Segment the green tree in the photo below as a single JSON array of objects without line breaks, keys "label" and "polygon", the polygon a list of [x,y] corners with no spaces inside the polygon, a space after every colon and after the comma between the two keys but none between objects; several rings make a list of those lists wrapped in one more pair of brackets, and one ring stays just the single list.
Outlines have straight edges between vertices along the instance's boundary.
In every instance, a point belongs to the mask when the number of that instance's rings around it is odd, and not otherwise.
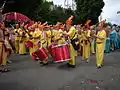
[{"label": "green tree", "polygon": [[[37,7],[38,9],[38,6],[42,4],[43,0],[7,0],[7,2],[4,9],[4,13],[9,12],[19,12],[28,16],[31,18],[35,15],[35,11]],[[4,1],[5,0],[0,0],[0,5],[2,5]]]},{"label": "green tree", "polygon": [[94,24],[98,22],[98,18],[102,11],[103,6],[104,8],[104,4],[103,0],[75,0],[77,7],[76,13],[78,14],[79,18],[80,21],[78,22],[83,23],[88,19],[92,20],[93,25]]}]

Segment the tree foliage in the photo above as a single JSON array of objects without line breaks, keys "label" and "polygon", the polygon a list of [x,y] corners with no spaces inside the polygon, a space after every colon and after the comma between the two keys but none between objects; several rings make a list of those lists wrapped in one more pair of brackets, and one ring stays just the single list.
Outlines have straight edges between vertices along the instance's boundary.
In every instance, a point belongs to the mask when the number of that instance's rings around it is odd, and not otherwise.
[{"label": "tree foliage", "polygon": [[[26,15],[33,20],[39,20],[43,22],[47,21],[51,24],[54,24],[59,21],[61,22],[65,22],[67,18],[71,15],[75,15],[74,24],[83,23],[88,19],[91,19],[93,22],[94,25],[97,21],[98,19],[98,17],[102,11],[102,9],[104,5],[104,4],[103,0],[75,0],[76,4],[77,8],[76,6],[76,11],[71,10],[71,8],[66,8],[68,9],[62,8],[64,7],[54,5],[53,2],[47,2],[44,0],[7,0],[7,3],[4,10],[4,14],[6,12],[19,12]],[[0,5],[2,5],[4,1],[5,0],[0,0]]]},{"label": "tree foliage", "polygon": [[94,25],[97,21],[98,23],[98,18],[102,11],[103,6],[104,8],[104,4],[103,0],[75,0],[77,7],[76,13],[79,15],[80,21],[81,22],[83,23],[84,22],[88,19],[91,19],[93,22]]}]

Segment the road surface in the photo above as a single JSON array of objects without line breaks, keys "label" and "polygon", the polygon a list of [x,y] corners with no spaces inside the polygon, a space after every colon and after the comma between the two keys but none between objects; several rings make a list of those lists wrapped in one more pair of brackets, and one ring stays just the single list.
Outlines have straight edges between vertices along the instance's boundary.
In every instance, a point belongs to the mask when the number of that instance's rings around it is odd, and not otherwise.
[{"label": "road surface", "polygon": [[112,52],[109,54],[105,55],[105,65],[104,67],[100,69],[96,69],[95,62],[95,56],[92,56],[91,59],[90,63],[86,63],[82,61],[81,61],[80,57],[77,57],[77,67],[75,68],[68,68],[66,65],[66,63],[52,64],[52,63],[47,66],[42,67],[37,63],[31,60],[30,56],[28,55],[22,55],[24,56],[16,55],[12,55],[9,59],[13,61],[13,63],[9,65],[11,72],[5,73],[0,73],[0,90],[120,90],[120,50],[116,50],[118,51]]}]

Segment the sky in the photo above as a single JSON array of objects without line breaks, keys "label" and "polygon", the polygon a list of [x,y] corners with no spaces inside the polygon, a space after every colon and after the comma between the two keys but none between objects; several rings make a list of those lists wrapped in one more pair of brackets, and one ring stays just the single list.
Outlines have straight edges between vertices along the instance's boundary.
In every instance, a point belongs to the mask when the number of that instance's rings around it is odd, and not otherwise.
[{"label": "sky", "polygon": [[[107,21],[112,23],[115,24],[119,24],[120,26],[120,14],[117,14],[117,11],[120,11],[120,0],[104,0],[105,4],[104,8],[103,9],[102,17],[103,19],[107,19]],[[53,0],[54,4],[60,5],[64,6],[64,1],[66,0]],[[71,3],[72,0],[68,0],[70,3],[68,4],[72,4]],[[50,1],[51,1],[52,0],[50,0]]]}]

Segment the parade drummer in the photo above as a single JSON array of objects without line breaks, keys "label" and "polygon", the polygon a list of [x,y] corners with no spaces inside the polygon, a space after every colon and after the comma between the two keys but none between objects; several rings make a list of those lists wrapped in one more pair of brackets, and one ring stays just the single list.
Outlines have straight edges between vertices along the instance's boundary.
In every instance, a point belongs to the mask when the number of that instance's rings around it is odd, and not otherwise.
[{"label": "parade drummer", "polygon": [[50,30],[51,26],[47,25],[46,27],[45,25],[45,31],[47,35],[47,45],[48,47],[51,43],[51,37],[52,31]]},{"label": "parade drummer", "polygon": [[[33,53],[31,54],[34,56],[35,56],[34,53],[41,47],[45,48],[46,51],[47,49],[46,50],[47,45],[47,41],[45,40],[47,40],[47,36],[45,31],[43,30],[46,24],[47,24],[45,21],[45,23],[41,25],[37,25],[39,26],[35,28],[35,31],[33,35],[35,42],[34,43],[35,49]],[[46,59],[43,61],[38,60],[38,62],[42,63],[43,65],[47,65],[48,64],[48,60]],[[40,59],[37,57],[36,57],[36,58]],[[33,48],[34,48],[34,47],[33,46]]]},{"label": "parade drummer", "polygon": [[53,31],[54,33],[54,40],[56,44],[63,44],[63,40],[64,41],[62,32],[63,32],[60,27],[61,27],[61,24],[63,23],[58,22],[57,23],[54,27],[55,27],[55,30]]},{"label": "parade drummer", "polygon": [[105,21],[101,21],[103,22],[100,22],[99,26],[97,28],[98,32],[96,36],[95,34],[94,36],[96,39],[96,64],[98,69],[102,67],[103,66],[104,52],[104,48],[105,42],[104,44],[106,37],[106,33],[104,29],[103,30],[103,25]]},{"label": "parade drummer", "polygon": [[[29,28],[28,26],[29,36],[29,40],[27,40],[33,43],[34,43],[33,35],[34,31],[31,26]],[[33,47],[29,47],[29,52],[32,57],[33,49],[34,51]]]},{"label": "parade drummer", "polygon": [[33,45],[34,43],[33,48],[34,49],[33,52],[35,52],[36,51],[38,47],[37,48],[37,44],[40,40],[41,32],[38,26],[37,28],[35,24],[33,25],[32,26],[33,30],[34,28],[33,37]]},{"label": "parade drummer", "polygon": [[[71,39],[73,39],[74,35],[76,30],[75,29],[73,25],[72,27],[72,22],[73,16],[71,16],[66,22],[66,26],[67,32],[63,34],[69,35],[67,36]],[[69,47],[71,59],[68,63],[68,67],[69,66],[74,68],[76,65],[76,59],[77,53],[73,47],[73,46],[70,42]]]}]

